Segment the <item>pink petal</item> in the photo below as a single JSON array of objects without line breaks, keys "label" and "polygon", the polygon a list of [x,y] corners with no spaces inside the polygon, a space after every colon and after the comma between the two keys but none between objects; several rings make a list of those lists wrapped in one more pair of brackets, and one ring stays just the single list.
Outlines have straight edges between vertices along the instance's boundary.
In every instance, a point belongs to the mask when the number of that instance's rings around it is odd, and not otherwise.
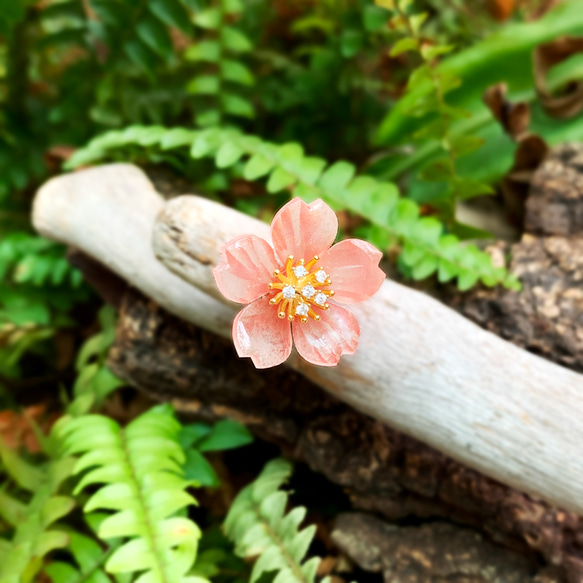
[{"label": "pink petal", "polygon": [[319,255],[331,246],[336,236],[338,228],[338,220],[332,209],[321,200],[317,200],[308,205],[299,198],[295,198],[285,205],[274,217],[271,227],[273,245],[280,260],[284,263],[289,255],[293,255],[297,259],[309,260],[315,255]]},{"label": "pink petal", "polygon": [[269,305],[268,298],[262,298],[245,307],[235,318],[232,331],[235,348],[240,357],[250,357],[257,368],[269,368],[283,363],[290,356],[292,345],[292,339],[289,320],[278,318],[277,313],[278,307]]},{"label": "pink petal", "polygon": [[385,279],[385,273],[377,266],[383,254],[367,242],[356,239],[347,239],[333,246],[327,251],[321,254],[321,258],[317,265],[323,268],[330,277],[332,282],[330,287],[335,291],[334,300],[343,303],[351,304],[363,301],[370,297],[377,292]]},{"label": "pink petal", "polygon": [[227,299],[239,303],[249,303],[269,292],[268,285],[273,279],[273,272],[277,267],[277,261],[272,248],[267,241],[254,235],[246,235],[237,238],[227,244],[223,249],[222,260],[213,272],[218,288]]},{"label": "pink petal", "polygon": [[336,366],[342,354],[353,354],[357,348],[360,334],[359,324],[354,316],[347,310],[331,303],[329,310],[321,313],[321,321],[315,321],[310,318],[305,324],[296,319],[292,325],[294,341],[298,352],[305,360],[315,365],[328,366]]}]

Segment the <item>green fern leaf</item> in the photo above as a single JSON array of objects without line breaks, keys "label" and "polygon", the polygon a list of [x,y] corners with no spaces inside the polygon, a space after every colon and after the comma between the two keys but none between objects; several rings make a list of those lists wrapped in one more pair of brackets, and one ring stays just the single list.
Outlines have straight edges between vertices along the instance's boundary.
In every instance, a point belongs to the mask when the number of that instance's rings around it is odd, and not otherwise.
[{"label": "green fern leaf", "polygon": [[304,559],[315,533],[315,525],[299,530],[306,513],[305,507],[296,508],[285,514],[288,494],[278,489],[291,477],[292,465],[281,457],[268,463],[255,481],[240,492],[232,504],[224,524],[225,533],[236,545],[235,552],[243,558],[258,557],[251,574],[250,583],[255,583],[264,573],[277,572],[274,581],[278,583],[313,583],[320,559],[316,557],[302,563]]},{"label": "green fern leaf", "polygon": [[88,415],[60,420],[55,427],[55,432],[67,455],[81,454],[75,468],[75,474],[87,471],[76,487],[75,494],[91,484],[101,486],[90,498],[83,509],[87,512],[98,509],[114,512],[99,525],[98,534],[99,538],[130,537],[130,539],[112,553],[106,564],[106,571],[112,573],[140,573],[136,581],[143,583],[181,583],[191,580],[186,576],[195,559],[200,531],[193,522],[175,514],[197,501],[185,489],[191,484],[183,478],[184,453],[178,441],[180,426],[173,416],[170,408],[162,406],[152,409],[136,419],[123,430],[114,420],[98,415]]},{"label": "green fern leaf", "polygon": [[[267,192],[275,193],[287,188],[308,202],[321,198],[337,210],[345,209],[360,215],[371,223],[371,241],[383,248],[390,242],[398,242],[407,253],[406,264],[413,268],[414,277],[425,277],[437,273],[441,282],[457,277],[460,289],[468,289],[469,284],[480,280],[488,285],[501,284],[511,289],[521,289],[518,280],[504,270],[494,268],[488,255],[471,245],[462,245],[458,237],[446,233],[443,225],[434,219],[428,220],[420,217],[418,205],[411,200],[399,198],[397,187],[392,183],[380,181],[370,176],[356,176],[355,165],[339,160],[325,169],[325,162],[317,158],[306,157],[301,146],[295,143],[277,146],[254,136],[244,135],[234,130],[216,128],[177,134],[177,129],[156,132],[160,145],[166,137],[180,135],[176,148],[190,140],[190,156],[194,158],[213,157],[223,168],[232,165],[240,159],[241,154],[249,157],[242,174],[250,181],[268,175]],[[99,137],[72,158],[68,166],[73,167],[90,159],[94,161],[107,156],[107,151],[126,146],[131,142],[127,139],[131,128],[120,134],[116,132]],[[135,138],[141,138],[146,128],[135,127]]]},{"label": "green fern leaf", "polygon": [[[42,469],[34,468],[34,473],[27,471],[27,479],[22,481],[22,468],[26,463],[22,460],[15,464],[13,456],[10,465],[5,466],[9,474],[16,467],[20,485],[34,493],[28,505],[16,500],[3,491],[0,495],[0,516],[15,528],[12,538],[9,542],[3,542],[1,551],[3,559],[0,563],[0,582],[5,583],[30,583],[42,566],[42,558],[52,550],[65,547],[69,542],[69,537],[65,532],[49,529],[53,524],[72,510],[75,504],[73,498],[57,494],[62,482],[71,475],[74,459],[66,458],[50,462]],[[4,454],[2,459],[6,462],[6,447],[0,439]]]}]

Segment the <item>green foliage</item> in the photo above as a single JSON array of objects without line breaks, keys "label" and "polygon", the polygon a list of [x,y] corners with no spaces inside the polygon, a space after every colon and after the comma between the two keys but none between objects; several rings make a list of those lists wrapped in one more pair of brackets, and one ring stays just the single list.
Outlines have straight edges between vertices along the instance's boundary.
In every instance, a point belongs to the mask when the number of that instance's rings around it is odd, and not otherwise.
[{"label": "green foliage", "polygon": [[115,338],[115,329],[116,319],[114,309],[106,304],[100,311],[98,315],[101,326],[101,331],[87,340],[82,346],[76,358],[75,366],[77,377],[73,386],[73,393],[74,399],[67,409],[69,413],[76,416],[87,412],[95,406],[100,406],[107,395],[125,384],[122,380],[115,376],[105,363],[109,349]]},{"label": "green foliage", "polygon": [[[454,54],[449,55],[434,68],[435,74],[461,79],[461,85],[448,94],[448,103],[454,108],[468,112],[469,116],[452,121],[450,134],[453,139],[461,139],[465,136],[477,136],[483,143],[482,147],[458,161],[456,169],[460,175],[491,183],[498,181],[512,165],[515,146],[503,132],[481,99],[485,89],[494,84],[503,81],[509,86],[509,98],[527,102],[533,111],[530,131],[542,136],[550,145],[577,139],[583,133],[583,116],[560,122],[546,117],[539,107],[533,80],[532,51],[538,45],[566,35],[573,36],[583,35],[583,17],[578,0],[565,0],[538,20],[531,22],[514,22],[497,27],[491,35]],[[378,146],[395,148],[398,144],[410,144],[412,135],[424,128],[428,121],[426,117],[413,118],[405,114],[424,93],[425,87],[418,87],[396,102],[382,119],[374,141]],[[394,150],[375,165],[375,172],[387,180],[398,180],[408,173],[417,172],[443,155],[440,145],[433,141],[421,141],[412,153],[409,149]],[[571,59],[549,79],[549,87],[554,91],[572,80],[581,78],[582,70],[581,60]],[[423,198],[426,187],[414,183],[414,197]]]},{"label": "green foliage", "polygon": [[204,456],[204,452],[217,451],[222,451],[240,447],[251,443],[253,439],[251,434],[245,427],[234,421],[226,419],[211,425],[201,423],[194,423],[183,426],[180,431],[178,438],[186,457],[184,465],[185,479],[194,481],[201,486],[218,487],[220,483],[219,479],[214,469]]},{"label": "green foliage", "polygon": [[258,63],[256,98],[260,109],[259,129],[255,130],[267,139],[280,142],[299,141],[310,151],[330,159],[346,156],[359,163],[364,162],[370,153],[369,140],[386,108],[386,94],[393,90],[393,83],[382,74],[385,60],[384,50],[392,33],[387,25],[388,15],[370,0],[334,1],[309,4],[294,3],[294,17],[289,21],[279,22],[272,12],[277,12],[275,5],[260,30],[255,29],[252,37],[264,40],[253,55]]},{"label": "green foliage", "polygon": [[33,465],[8,448],[0,438],[0,458],[6,471],[14,483],[15,494],[10,494],[4,489],[0,490],[0,516],[10,526],[9,539],[0,538],[0,556],[4,557],[0,563],[0,582],[5,583],[27,583],[32,582],[42,566],[43,557],[53,550],[65,547],[69,542],[69,536],[53,524],[65,516],[73,509],[75,502],[72,497],[61,494],[62,484],[71,475],[73,459],[69,458],[58,459],[39,466]]},{"label": "green foliage", "polygon": [[233,545],[223,533],[220,527],[216,525],[204,532],[200,542],[199,553],[192,573],[212,580],[215,583],[245,583],[249,581],[251,567],[248,562],[235,555]]},{"label": "green foliage", "polygon": [[150,410],[133,421],[123,429],[114,421],[102,415],[85,415],[73,419],[64,417],[56,425],[54,431],[62,446],[64,455],[81,455],[74,468],[74,475],[85,473],[74,490],[75,496],[88,486],[101,485],[84,505],[84,511],[105,510],[113,512],[100,524],[97,534],[103,541],[124,536],[130,538],[112,553],[104,566],[108,573],[141,573],[137,580],[142,583],[171,582],[203,583],[204,579],[186,575],[195,561],[200,530],[194,522],[181,515],[180,511],[197,502],[186,490],[190,484],[184,477],[183,466],[185,457],[178,440],[180,425],[173,417],[171,409],[161,405]]},{"label": "green foliage", "polygon": [[[213,157],[217,166],[241,168],[242,175],[249,181],[267,177],[267,192],[275,193],[283,189],[293,189],[293,194],[309,202],[321,198],[337,210],[347,209],[367,219],[371,223],[367,232],[369,240],[382,250],[395,241],[403,247],[402,261],[414,279],[421,279],[435,273],[443,283],[457,277],[460,290],[470,289],[478,280],[489,286],[500,284],[517,289],[518,281],[503,269],[493,267],[489,255],[470,245],[462,245],[454,234],[445,234],[442,224],[436,218],[420,216],[418,207],[413,201],[400,198],[395,184],[380,181],[370,176],[356,176],[355,165],[345,161],[338,161],[329,166],[324,159],[305,156],[302,147],[295,142],[279,146],[231,129],[186,130],[179,128],[171,130],[158,126],[146,127],[135,126],[120,132],[111,132],[92,140],[85,149],[78,151],[69,163],[69,167],[102,160],[124,147],[139,145],[156,146],[162,151],[189,148],[188,154],[194,159]],[[244,157],[248,158],[241,167],[239,162]]]},{"label": "green foliage", "polygon": [[245,5],[240,0],[217,0],[207,8],[196,13],[193,20],[195,25],[206,32],[203,37],[187,49],[184,55],[187,60],[197,63],[200,74],[190,81],[187,88],[190,93],[196,96],[195,105],[199,105],[195,118],[197,125],[202,126],[221,125],[225,117],[246,118],[253,118],[255,114],[253,105],[247,96],[241,94],[241,90],[254,85],[254,75],[240,57],[252,50],[253,44],[247,35],[235,23],[240,18]]},{"label": "green foliage", "polygon": [[[0,242],[0,320],[0,324],[8,322],[17,325],[33,324],[42,325],[66,323],[65,315],[72,305],[87,298],[88,294],[86,289],[81,287],[82,277],[79,271],[71,267],[64,256],[64,247],[40,237],[19,231],[15,231],[5,236]],[[51,289],[50,294],[45,289]]]},{"label": "green foliage", "polygon": [[[110,583],[111,580],[104,570],[104,565],[111,555],[119,547],[120,542],[116,541],[105,549],[91,536],[77,532],[71,529],[67,529],[66,534],[69,540],[67,551],[72,557],[72,562],[58,561],[52,561],[44,568],[44,573],[49,576],[54,583],[77,583],[84,581],[91,583]],[[94,513],[87,517],[90,524],[98,527],[99,523],[107,517],[100,513]],[[117,575],[114,580],[118,583],[129,583],[130,579],[124,575]]]},{"label": "green foliage", "polygon": [[25,353],[39,348],[44,341],[52,337],[59,326],[70,326],[73,322],[67,314],[75,304],[85,301],[90,297],[90,291],[82,284],[81,273],[71,267],[64,256],[64,247],[40,237],[21,231],[13,231],[0,240],[0,375],[7,378],[14,378],[20,375],[19,362]]},{"label": "green foliage", "polygon": [[414,52],[421,58],[422,64],[412,72],[407,85],[407,94],[415,93],[415,98],[403,112],[411,117],[428,119],[422,128],[417,131],[414,137],[424,143],[435,143],[439,153],[436,159],[425,166],[418,176],[422,181],[439,183],[438,190],[424,200],[440,210],[439,215],[449,227],[450,232],[463,236],[468,230],[467,225],[457,225],[455,215],[458,201],[465,200],[493,192],[490,186],[459,174],[456,167],[458,158],[471,153],[481,145],[481,140],[473,135],[452,136],[452,125],[454,121],[466,118],[468,114],[462,109],[453,107],[446,102],[445,96],[460,85],[461,81],[458,77],[437,71],[435,64],[437,58],[452,51],[452,46],[432,44],[425,40],[421,28],[427,17],[427,13],[410,13],[411,0],[397,0],[393,3],[395,14],[391,22],[394,29],[403,31],[404,36],[391,48],[390,55],[395,57],[407,52]]},{"label": "green foliage", "polygon": [[279,488],[291,477],[292,465],[284,459],[280,458],[268,463],[256,480],[241,491],[233,502],[224,524],[225,533],[236,543],[235,551],[240,557],[247,558],[258,557],[251,574],[250,583],[254,583],[265,573],[276,572],[274,583],[314,583],[317,569],[320,562],[319,556],[304,560],[316,530],[314,525],[298,530],[306,514],[306,509],[298,506],[286,514],[285,510],[288,503],[288,494]]}]

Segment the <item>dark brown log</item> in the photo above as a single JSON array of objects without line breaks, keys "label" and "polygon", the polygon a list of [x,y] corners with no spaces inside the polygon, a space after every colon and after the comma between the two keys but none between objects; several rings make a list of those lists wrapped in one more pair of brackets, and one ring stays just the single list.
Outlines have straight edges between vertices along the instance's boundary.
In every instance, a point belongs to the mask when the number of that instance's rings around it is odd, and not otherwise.
[{"label": "dark brown log", "polygon": [[572,513],[562,511],[489,479],[419,442],[387,427],[330,396],[308,381],[284,367],[260,372],[235,356],[231,343],[172,316],[135,292],[128,292],[123,300],[116,342],[110,353],[110,367],[126,381],[159,399],[171,401],[180,412],[209,420],[228,416],[241,420],[259,436],[280,446],[287,455],[306,462],[314,469],[345,488],[357,508],[378,512],[392,520],[407,517],[444,518],[476,528],[498,543],[525,553],[539,556],[549,564],[557,565],[570,582],[583,582],[583,519]]},{"label": "dark brown log", "polygon": [[583,234],[583,144],[566,144],[553,149],[551,153],[535,173],[531,183],[530,193],[526,204],[525,231],[529,233],[541,236],[546,235],[570,236]]},{"label": "dark brown log", "polygon": [[555,583],[560,581],[560,573],[553,574],[548,568],[538,574],[536,565],[522,556],[507,550],[501,550],[474,531],[443,522],[434,522],[419,526],[398,527],[366,514],[351,513],[340,515],[335,522],[331,538],[349,558],[365,570],[383,573],[385,583]]}]

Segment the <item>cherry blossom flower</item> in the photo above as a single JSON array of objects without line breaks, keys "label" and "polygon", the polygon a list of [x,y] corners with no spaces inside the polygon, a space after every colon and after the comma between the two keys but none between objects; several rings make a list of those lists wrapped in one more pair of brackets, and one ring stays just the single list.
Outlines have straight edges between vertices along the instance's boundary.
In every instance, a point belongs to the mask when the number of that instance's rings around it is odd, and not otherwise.
[{"label": "cherry blossom flower", "polygon": [[271,227],[271,243],[255,235],[241,236],[224,245],[221,263],[213,270],[218,289],[228,300],[247,305],[236,317],[233,324],[233,339],[239,357],[250,357],[257,368],[269,368],[282,363],[289,357],[292,347],[292,335],[298,353],[307,361],[316,365],[335,366],[343,354],[354,354],[358,344],[360,331],[356,318],[340,304],[358,303],[371,297],[380,287],[386,275],[378,266],[382,253],[365,241],[350,238],[332,246],[338,230],[337,217],[331,208],[319,199],[308,205],[297,197],[285,205],[274,217]]}]

